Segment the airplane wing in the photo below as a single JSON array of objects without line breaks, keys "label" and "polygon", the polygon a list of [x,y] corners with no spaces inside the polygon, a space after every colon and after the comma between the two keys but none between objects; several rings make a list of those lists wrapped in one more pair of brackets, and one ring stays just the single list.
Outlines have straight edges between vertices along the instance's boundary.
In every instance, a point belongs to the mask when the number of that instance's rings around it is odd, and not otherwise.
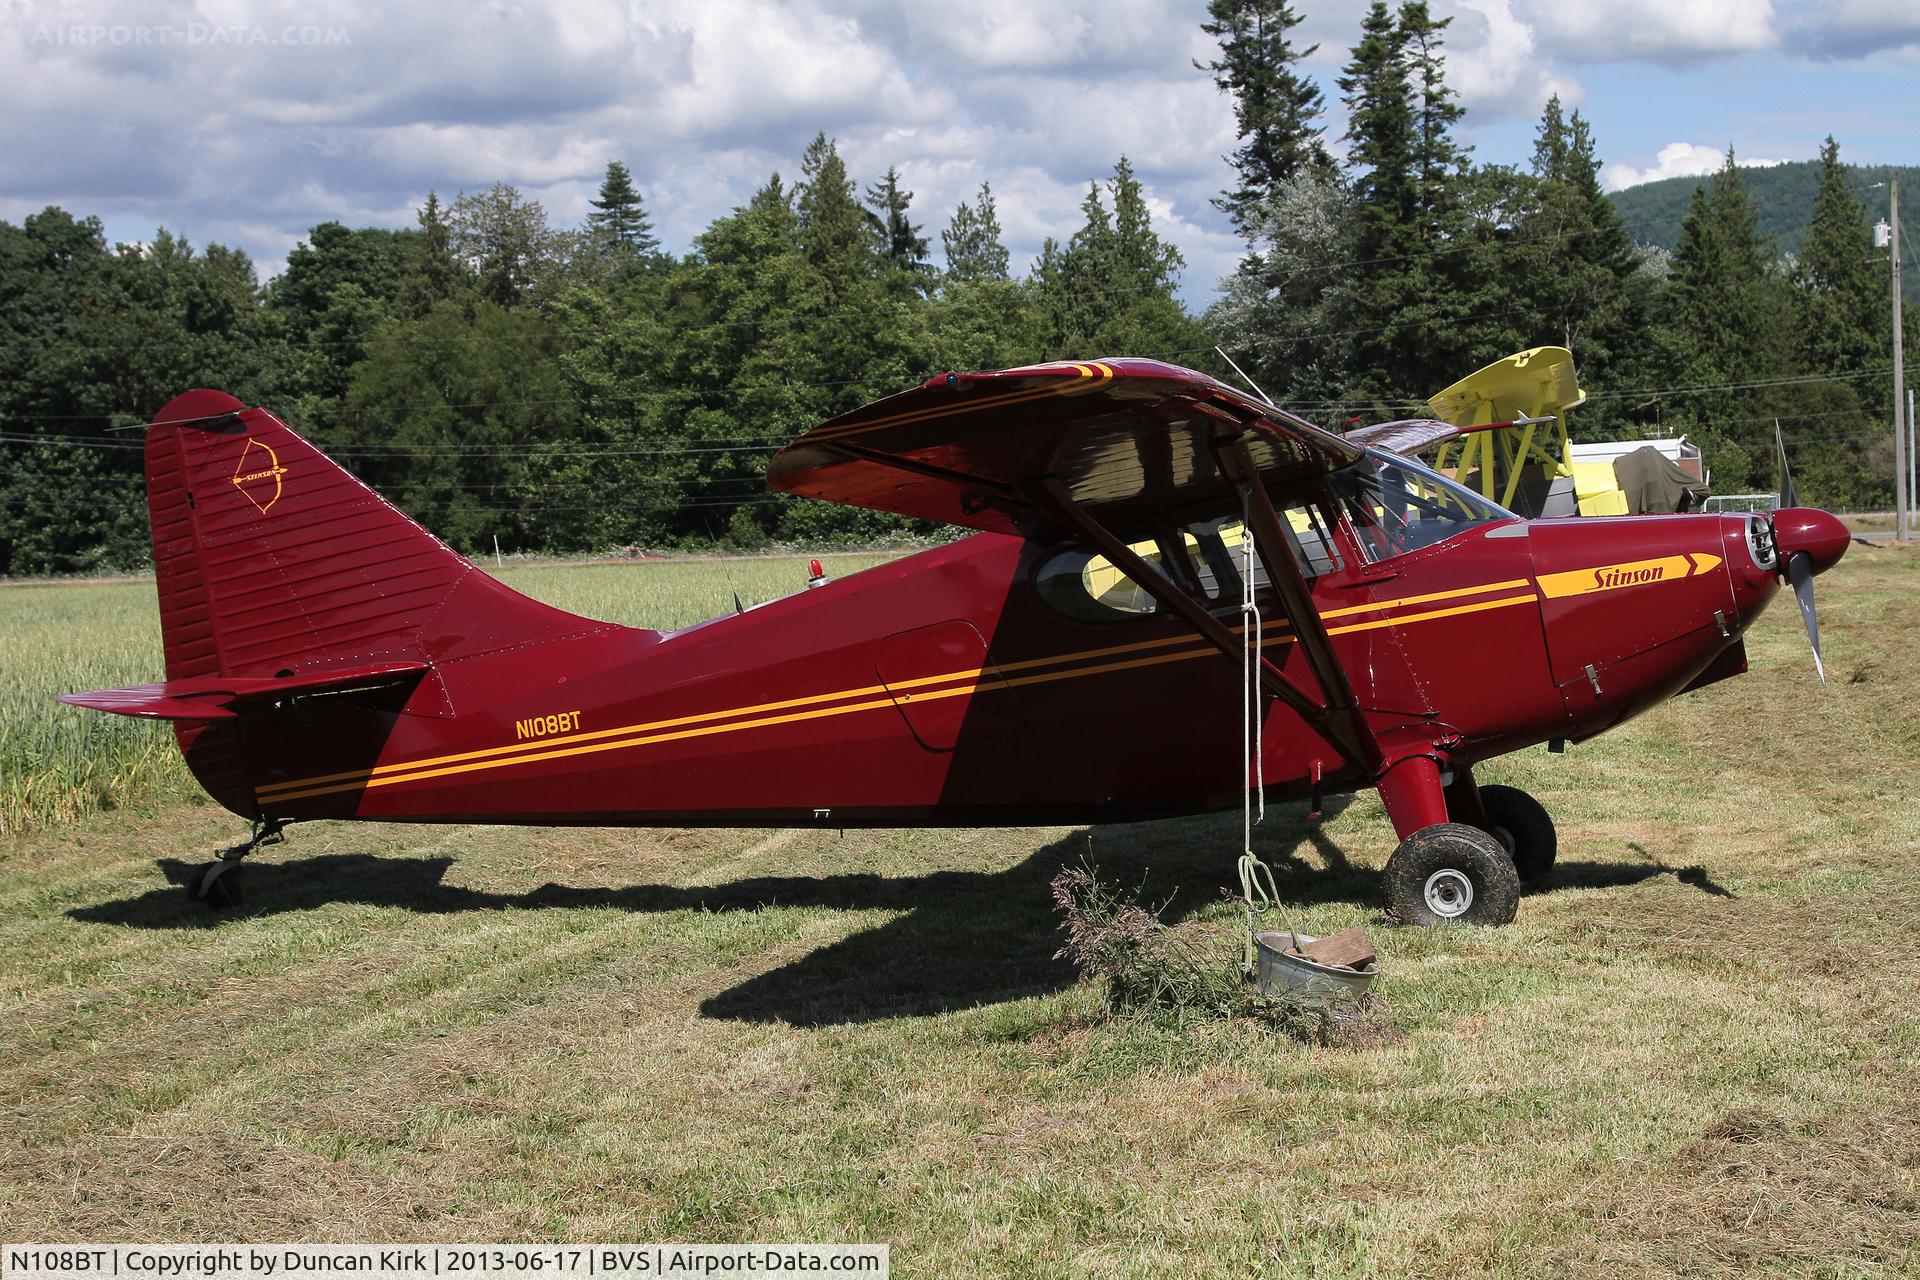
[{"label": "airplane wing", "polygon": [[1463,428],[1433,419],[1405,419],[1356,427],[1343,433],[1343,438],[1358,444],[1390,451],[1411,457],[1422,450],[1461,434]]},{"label": "airplane wing", "polygon": [[1358,457],[1357,445],[1192,370],[1146,359],[1050,363],[988,373],[940,375],[917,387],[832,419],[793,441],[769,464],[769,482],[779,491],[983,530],[1032,536],[1059,528],[1058,513],[1036,495],[1043,481],[1057,481],[1073,502],[1108,525],[1125,525],[1130,515],[1238,503],[1232,483],[1222,475],[1209,441],[1224,433],[1241,434],[1262,474],[1324,470]]},{"label": "airplane wing", "polygon": [[1199,518],[1242,510],[1318,690],[1301,689],[1265,654],[1258,658],[1263,689],[1293,708],[1348,759],[1377,768],[1382,754],[1355,701],[1264,482],[1314,477],[1359,458],[1362,447],[1194,371],[1151,360],[1120,359],[1047,364],[973,375],[948,374],[826,422],[785,447],[769,465],[769,482],[779,491],[990,531],[1033,537],[1077,536],[1227,656],[1242,661],[1244,641],[1185,590],[1132,550],[1124,533],[1138,521]]}]

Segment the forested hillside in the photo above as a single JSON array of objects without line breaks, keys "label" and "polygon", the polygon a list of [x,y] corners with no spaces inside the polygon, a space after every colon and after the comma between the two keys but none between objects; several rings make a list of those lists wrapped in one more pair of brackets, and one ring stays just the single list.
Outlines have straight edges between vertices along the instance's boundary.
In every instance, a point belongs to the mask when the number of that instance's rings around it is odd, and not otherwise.
[{"label": "forested hillside", "polygon": [[278,275],[262,284],[246,255],[166,228],[141,245],[110,245],[87,211],[53,208],[0,228],[0,573],[68,572],[143,564],[148,552],[137,426],[181,389],[211,385],[271,408],[458,547],[567,552],[616,547],[860,540],[898,528],[883,517],[769,494],[761,475],[772,449],[820,420],[948,369],[991,368],[1065,356],[1148,355],[1216,371],[1218,341],[1280,402],[1329,425],[1416,412],[1425,396],[1489,361],[1541,342],[1571,345],[1592,399],[1572,420],[1580,437],[1694,434],[1725,492],[1772,486],[1771,422],[1784,423],[1808,499],[1842,507],[1890,502],[1890,358],[1883,265],[1872,263],[1867,217],[1831,139],[1801,200],[1808,232],[1790,263],[1766,233],[1750,174],[1730,167],[1689,194],[1671,250],[1643,247],[1599,183],[1600,147],[1582,115],[1547,104],[1529,166],[1479,164],[1457,138],[1462,112],[1444,73],[1445,28],[1421,0],[1371,6],[1337,84],[1351,115],[1343,164],[1330,158],[1320,92],[1300,72],[1290,0],[1215,0],[1195,16],[1220,50],[1205,72],[1233,100],[1240,136],[1219,202],[1248,243],[1241,267],[1203,317],[1179,305],[1180,253],[1154,230],[1144,189],[1124,156],[1089,184],[1078,226],[1061,227],[1032,263],[1011,262],[991,186],[929,222],[896,170],[852,176],[826,135],[678,252],[660,244],[624,158],[610,160],[591,216],[565,228],[511,186],[423,198],[412,229],[315,225]]},{"label": "forested hillside", "polygon": [[[1760,167],[1741,167],[1741,175],[1753,205],[1759,234],[1770,238],[1781,254],[1797,256],[1805,241],[1823,170],[1817,159]],[[1675,247],[1693,190],[1702,179],[1678,177],[1638,185],[1609,194],[1629,231],[1639,242],[1671,250]],[[1920,226],[1920,166],[1890,165],[1845,165],[1847,189],[1869,210],[1869,222],[1886,216],[1887,192],[1876,188],[1895,178],[1906,194],[1903,237]],[[1914,244],[1902,254],[1907,263],[1902,290],[1909,301],[1920,299],[1920,269],[1915,268]]]}]

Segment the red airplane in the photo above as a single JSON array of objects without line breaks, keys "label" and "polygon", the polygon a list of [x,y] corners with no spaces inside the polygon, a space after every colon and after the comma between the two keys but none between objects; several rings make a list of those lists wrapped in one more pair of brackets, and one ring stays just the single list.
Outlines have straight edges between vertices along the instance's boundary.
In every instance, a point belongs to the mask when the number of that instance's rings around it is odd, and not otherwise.
[{"label": "red airplane", "polygon": [[[1833,515],[1791,505],[1772,514],[1522,520],[1409,456],[1463,428],[1417,420],[1334,434],[1192,370],[1133,359],[1046,364],[992,373],[943,376],[820,425],[779,452],[768,473],[776,490],[977,529],[961,540],[676,632],[628,628],[572,615],[514,592],[451,550],[264,410],[207,389],[174,398],[148,428],[145,457],[167,680],[64,697],[80,707],[170,720],[189,767],[210,796],[253,823],[253,839],[195,873],[188,888],[217,907],[238,900],[238,859],[295,820],[322,819],[557,825],[849,827],[1108,823],[1238,807],[1249,797],[1301,801],[1376,786],[1401,841],[1384,868],[1386,906],[1407,923],[1505,923],[1555,859],[1554,824],[1536,800],[1513,787],[1475,786],[1474,766],[1520,747],[1586,739],[1665,699],[1746,670],[1742,635],[1785,579],[1794,583],[1818,657],[1810,578],[1841,558],[1849,535]],[[1243,716],[1256,703],[1262,735],[1243,750]]]}]

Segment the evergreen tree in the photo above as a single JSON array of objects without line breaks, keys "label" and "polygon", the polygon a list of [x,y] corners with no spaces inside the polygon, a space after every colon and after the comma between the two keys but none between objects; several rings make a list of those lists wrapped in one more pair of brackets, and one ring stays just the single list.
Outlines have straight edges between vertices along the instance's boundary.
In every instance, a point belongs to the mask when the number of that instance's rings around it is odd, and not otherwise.
[{"label": "evergreen tree", "polygon": [[890,166],[882,182],[867,187],[866,202],[872,211],[881,254],[894,265],[909,272],[919,273],[928,270],[928,243],[907,215],[914,193],[902,189],[897,168]]},{"label": "evergreen tree", "polygon": [[1348,156],[1354,194],[1369,227],[1363,251],[1398,252],[1417,216],[1418,192],[1415,109],[1403,34],[1383,0],[1374,0],[1362,24],[1362,35],[1339,81],[1349,111]]},{"label": "evergreen tree", "polygon": [[1694,425],[1696,434],[1715,456],[1716,475],[1740,488],[1770,485],[1774,476],[1768,417],[1784,408],[1780,393],[1749,385],[1788,372],[1789,301],[1773,272],[1772,246],[1762,237],[1731,147],[1726,162],[1707,186],[1697,186],[1673,256],[1658,342],[1667,379],[1674,385],[1725,388],[1686,395],[1675,416]]},{"label": "evergreen tree", "polygon": [[[1516,338],[1527,345],[1553,343],[1573,349],[1585,382],[1603,387],[1629,371],[1641,354],[1646,304],[1653,282],[1641,272],[1642,258],[1598,180],[1600,164],[1589,126],[1577,110],[1567,119],[1556,96],[1547,103],[1537,132],[1531,174],[1518,199],[1517,235],[1507,252],[1510,261],[1500,274],[1511,302],[1521,304]],[[1575,426],[1602,429],[1599,410],[1583,410]]]},{"label": "evergreen tree", "polygon": [[1135,288],[1144,293],[1172,290],[1186,262],[1177,247],[1161,240],[1153,230],[1143,188],[1135,176],[1130,162],[1124,154],[1117,162],[1109,188],[1113,203],[1111,254],[1112,282],[1117,289]]},{"label": "evergreen tree", "polygon": [[1887,359],[1885,286],[1880,265],[1875,262],[1864,208],[1848,187],[1836,140],[1829,134],[1820,150],[1821,176],[1811,221],[1794,274],[1799,291],[1799,347],[1808,372],[1853,372]]},{"label": "evergreen tree", "polygon": [[452,252],[452,234],[436,192],[431,192],[418,214],[419,234],[407,246],[405,271],[399,286],[397,300],[400,311],[411,318],[421,318],[438,303],[460,296],[470,283]]},{"label": "evergreen tree", "polygon": [[1453,18],[1433,19],[1425,0],[1406,0],[1399,11],[1397,26],[1412,91],[1415,124],[1413,167],[1421,236],[1431,240],[1447,234],[1457,202],[1454,190],[1459,173],[1465,168],[1468,149],[1458,146],[1452,131],[1465,112],[1444,79],[1443,35]]},{"label": "evergreen tree", "polygon": [[1729,147],[1725,163],[1706,186],[1697,186],[1672,261],[1666,316],[1670,324],[1691,339],[1694,350],[1717,372],[1732,380],[1748,380],[1763,369],[1766,356],[1767,312],[1765,295],[1772,254],[1759,234],[1757,221],[1732,151]]},{"label": "evergreen tree", "polygon": [[640,194],[633,184],[629,170],[621,161],[609,161],[597,198],[589,202],[595,212],[588,215],[588,222],[600,250],[619,263],[630,263],[656,251],[660,242],[654,234]]},{"label": "evergreen tree", "polygon": [[1303,21],[1287,0],[1210,0],[1202,31],[1219,41],[1221,57],[1195,66],[1213,74],[1216,85],[1234,99],[1239,148],[1228,158],[1239,176],[1238,185],[1214,200],[1243,235],[1250,234],[1250,210],[1274,197],[1279,187],[1304,167],[1331,167],[1318,122],[1323,110],[1323,97],[1313,82],[1295,69],[1319,47],[1294,48],[1289,33]]},{"label": "evergreen tree", "polygon": [[1590,232],[1584,242],[1586,260],[1604,266],[1622,280],[1638,270],[1640,255],[1615,204],[1604,193],[1600,180],[1601,165],[1588,123],[1577,109],[1571,115],[1564,181],[1584,200]]},{"label": "evergreen tree", "polygon": [[1172,295],[1184,262],[1176,247],[1164,243],[1153,230],[1143,190],[1126,157],[1120,158],[1105,191],[1114,204],[1110,212],[1099,183],[1093,182],[1081,207],[1085,221],[1064,247],[1049,236],[1033,269],[1033,285],[1046,325],[1048,354],[1058,356],[1131,353],[1170,354],[1205,345],[1197,328]]},{"label": "evergreen tree", "polygon": [[1048,236],[1030,275],[1050,322],[1050,346],[1053,354],[1093,354],[1095,334],[1102,328],[1115,293],[1111,288],[1114,251],[1112,221],[1101,195],[1099,182],[1093,181],[1081,205],[1084,222],[1064,246]]},{"label": "evergreen tree", "polygon": [[822,274],[825,293],[831,299],[860,291],[860,286],[872,279],[876,256],[869,234],[869,216],[855,196],[855,188],[834,143],[822,132],[809,144],[802,161],[803,180],[796,190],[795,212],[799,246],[808,263]]},{"label": "evergreen tree", "polygon": [[1354,330],[1355,390],[1377,395],[1423,396],[1432,349],[1428,339],[1445,336],[1421,303],[1431,290],[1420,216],[1418,122],[1404,34],[1383,0],[1375,0],[1362,22],[1361,37],[1339,82],[1349,109],[1349,171],[1357,224],[1352,267],[1335,282],[1340,295],[1334,317],[1342,330]]},{"label": "evergreen tree", "polygon": [[990,184],[983,182],[973,205],[959,204],[942,235],[943,246],[947,262],[947,278],[951,281],[1008,280],[1010,272],[1010,257],[1004,243]]},{"label": "evergreen tree", "polygon": [[1537,130],[1531,168],[1533,176],[1545,181],[1565,181],[1569,136],[1559,95],[1553,94],[1544,107],[1541,121]]}]

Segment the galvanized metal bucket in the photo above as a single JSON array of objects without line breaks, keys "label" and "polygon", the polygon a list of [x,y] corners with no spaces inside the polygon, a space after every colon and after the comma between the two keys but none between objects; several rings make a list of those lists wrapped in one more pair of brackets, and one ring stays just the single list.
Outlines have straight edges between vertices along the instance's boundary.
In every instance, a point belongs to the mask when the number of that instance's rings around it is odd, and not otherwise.
[{"label": "galvanized metal bucket", "polygon": [[1265,994],[1279,998],[1321,1000],[1356,999],[1367,992],[1378,975],[1377,960],[1361,970],[1325,965],[1290,952],[1295,946],[1304,946],[1317,940],[1314,936],[1275,930],[1257,933],[1257,984]]}]

